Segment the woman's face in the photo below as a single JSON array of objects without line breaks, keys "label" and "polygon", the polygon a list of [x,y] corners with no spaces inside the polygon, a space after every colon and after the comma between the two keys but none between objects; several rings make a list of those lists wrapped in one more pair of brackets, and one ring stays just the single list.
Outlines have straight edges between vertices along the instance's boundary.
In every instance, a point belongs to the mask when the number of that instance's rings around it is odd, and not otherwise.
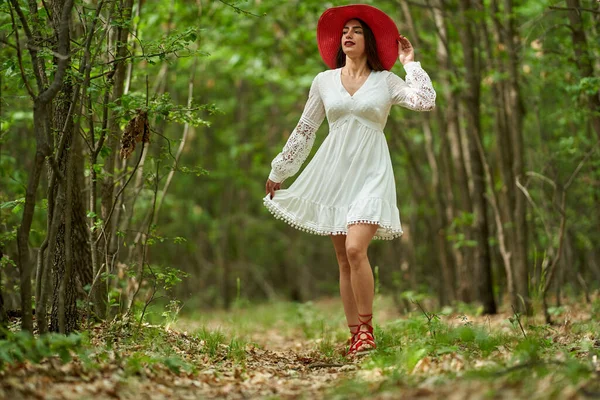
[{"label": "woman's face", "polygon": [[365,45],[364,32],[362,27],[359,21],[353,19],[346,22],[343,31],[341,41],[342,48],[344,53],[348,56],[353,57],[359,57],[363,55],[365,51]]}]

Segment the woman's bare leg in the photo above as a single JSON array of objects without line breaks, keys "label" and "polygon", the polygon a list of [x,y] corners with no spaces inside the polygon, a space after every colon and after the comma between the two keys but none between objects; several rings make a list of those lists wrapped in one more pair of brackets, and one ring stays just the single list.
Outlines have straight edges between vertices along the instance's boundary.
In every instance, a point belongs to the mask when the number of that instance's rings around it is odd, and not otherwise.
[{"label": "woman's bare leg", "polygon": [[[358,310],[356,304],[354,293],[352,289],[351,276],[351,268],[346,253],[346,235],[335,235],[331,236],[334,246],[339,267],[340,277],[340,292],[347,321],[349,326],[358,326]],[[350,330],[353,332],[356,328]]]},{"label": "woman's bare leg", "polygon": [[[364,315],[371,315],[374,296],[374,282],[373,273],[367,255],[367,250],[371,240],[378,228],[378,225],[370,224],[356,224],[348,227],[348,232],[345,243],[346,255],[350,266],[351,276],[351,284],[357,308],[357,314]],[[366,330],[369,328],[362,324],[361,330]],[[366,318],[360,318],[364,321]]]}]

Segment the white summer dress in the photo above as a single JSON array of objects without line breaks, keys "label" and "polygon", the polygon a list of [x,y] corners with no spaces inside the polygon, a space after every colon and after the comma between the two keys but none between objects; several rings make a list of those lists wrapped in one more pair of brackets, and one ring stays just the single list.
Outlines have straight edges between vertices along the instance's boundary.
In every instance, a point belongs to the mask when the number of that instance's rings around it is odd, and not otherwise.
[{"label": "white summer dress", "polygon": [[405,64],[406,81],[389,71],[372,71],[360,89],[351,97],[342,84],[340,68],[319,73],[313,81],[305,108],[298,124],[290,136],[281,153],[273,160],[269,179],[275,182],[281,182],[297,173],[310,152],[315,139],[316,132],[326,116],[329,124],[329,133],[309,164],[289,188],[276,191],[272,200],[268,193],[264,199],[264,203],[274,216],[301,230],[320,235],[346,235],[349,224],[366,223],[380,225],[373,239],[392,239],[402,235],[402,229],[396,201],[395,181],[388,147],[383,131],[392,105],[397,104],[416,111],[427,111],[434,108],[436,95],[428,75],[421,67],[419,61]]}]

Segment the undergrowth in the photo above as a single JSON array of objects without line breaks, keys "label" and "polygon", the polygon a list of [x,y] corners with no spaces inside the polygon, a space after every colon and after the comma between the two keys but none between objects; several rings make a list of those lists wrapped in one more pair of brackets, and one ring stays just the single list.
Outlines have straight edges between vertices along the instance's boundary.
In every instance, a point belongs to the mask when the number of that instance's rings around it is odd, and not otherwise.
[{"label": "undergrowth", "polygon": [[[176,315],[170,314],[152,324],[122,318],[93,327],[85,333],[67,336],[52,334],[37,337],[21,332],[8,332],[6,339],[0,341],[0,374],[27,364],[54,366],[67,363],[85,375],[100,371],[126,380],[132,377],[155,377],[165,373],[186,377],[195,382],[202,376],[214,385],[220,374],[229,373],[242,384],[250,380],[264,381],[263,365],[279,365],[281,357],[294,357],[293,349],[297,350],[296,361],[306,366],[319,363],[321,368],[349,366],[325,395],[331,398],[450,396],[457,393],[474,393],[476,398],[493,398],[499,396],[531,399],[593,397],[600,393],[600,325],[596,313],[600,308],[596,299],[592,304],[565,304],[553,310],[556,325],[544,324],[543,319],[506,313],[493,316],[482,316],[479,308],[461,304],[428,312],[419,302],[411,313],[382,320],[374,326],[378,348],[365,358],[353,363],[344,357],[348,335],[341,305],[337,302],[250,304],[239,305],[232,311],[182,316],[176,321]],[[259,339],[268,350],[276,344],[271,334],[278,335],[281,352],[267,351],[247,338]],[[393,305],[378,296],[375,310],[390,310]],[[288,366],[291,382],[305,372]]]},{"label": "undergrowth", "polygon": [[175,374],[185,373],[194,374],[208,365],[224,362],[231,362],[242,367],[246,358],[246,342],[239,338],[227,336],[221,332],[202,329],[193,334],[180,333],[170,330],[163,325],[144,324],[140,326],[125,319],[121,319],[93,327],[89,332],[68,335],[50,334],[35,336],[27,332],[7,332],[5,340],[0,340],[0,370],[12,367],[18,367],[24,363],[39,364],[58,362],[64,364],[72,361],[80,366],[83,373],[97,371],[109,364],[114,368],[122,370],[124,378],[129,376],[150,374],[167,370]]},{"label": "undergrowth", "polygon": [[378,342],[378,349],[362,362],[361,369],[355,376],[344,381],[329,394],[335,398],[360,397],[399,391],[410,397],[411,390],[421,396],[435,393],[439,395],[469,388],[490,397],[499,392],[508,393],[520,397],[528,396],[532,398],[562,398],[577,394],[584,396],[600,395],[600,324],[597,319],[586,316],[579,320],[573,320],[573,316],[564,316],[566,322],[558,326],[551,326],[515,315],[500,317],[471,317],[445,309],[445,315],[416,311],[405,318],[394,320],[377,327],[375,332]]}]

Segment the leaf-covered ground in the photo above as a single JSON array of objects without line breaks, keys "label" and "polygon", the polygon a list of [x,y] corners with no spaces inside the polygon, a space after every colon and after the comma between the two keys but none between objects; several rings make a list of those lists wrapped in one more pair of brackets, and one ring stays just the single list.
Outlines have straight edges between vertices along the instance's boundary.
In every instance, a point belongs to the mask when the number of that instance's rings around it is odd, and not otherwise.
[{"label": "leaf-covered ground", "polygon": [[476,309],[459,305],[432,312],[417,307],[407,315],[399,315],[388,297],[376,297],[377,333],[380,349],[361,360],[346,360],[342,355],[347,332],[338,298],[303,304],[278,303],[255,306],[239,305],[230,312],[205,312],[182,316],[177,319],[139,327],[136,321],[113,322],[94,327],[89,334],[67,337],[51,336],[36,340],[27,335],[15,334],[0,343],[0,399],[130,399],[265,398],[269,399],[322,398],[387,398],[502,399],[506,398],[557,399],[600,398],[600,297],[590,304],[574,303],[551,309],[556,324],[548,327],[539,317],[527,318],[507,313],[491,316],[479,316]]}]

